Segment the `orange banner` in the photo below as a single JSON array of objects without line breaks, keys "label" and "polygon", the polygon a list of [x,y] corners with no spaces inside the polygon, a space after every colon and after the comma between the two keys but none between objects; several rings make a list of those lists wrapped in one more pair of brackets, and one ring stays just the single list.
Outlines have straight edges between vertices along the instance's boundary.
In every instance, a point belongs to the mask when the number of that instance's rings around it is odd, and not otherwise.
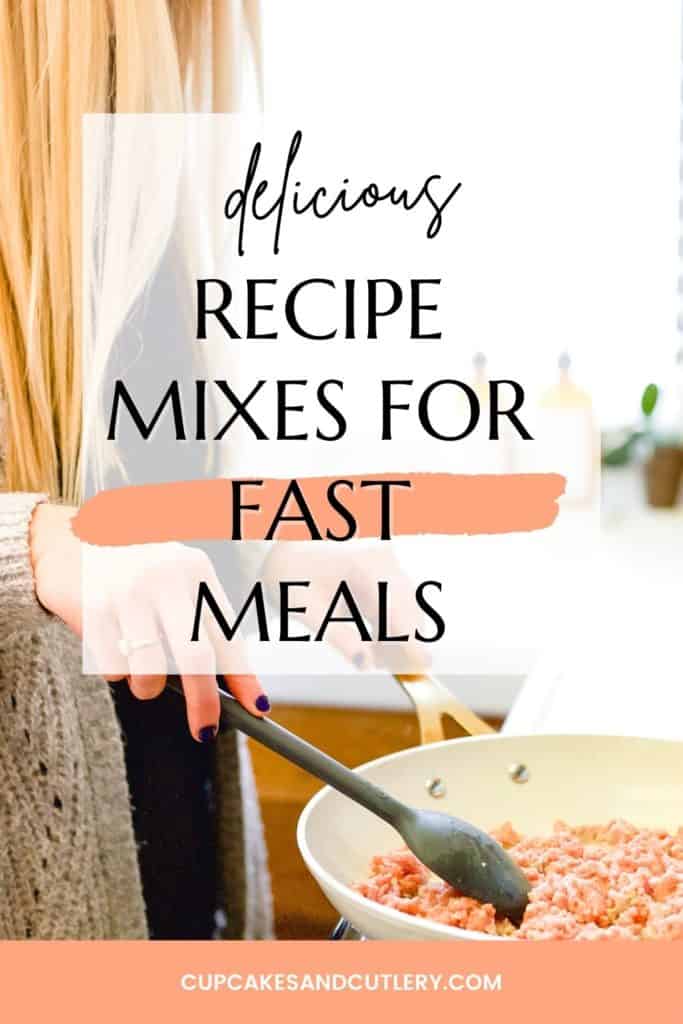
[{"label": "orange banner", "polygon": [[618,1020],[623,1024],[637,1024],[655,1017],[662,1024],[680,1021],[680,944],[675,942],[641,942],[615,941],[602,943],[523,943],[244,942],[150,943],[102,942],[2,943],[2,1016],[9,1021],[120,1024],[124,1022],[252,1021],[343,1022],[381,1018],[396,1024],[420,1021],[472,1020],[480,1024],[501,1024],[501,1020],[531,1024],[571,1024]]},{"label": "orange banner", "polygon": [[558,514],[557,499],[564,493],[565,479],[557,474],[467,475],[417,473],[406,476],[387,474],[339,478],[317,477],[294,480],[208,480],[136,486],[102,492],[85,503],[73,521],[75,534],[85,542],[103,545],[121,545],[178,540],[275,540],[350,539],[349,534],[358,538],[381,537],[389,526],[391,536],[425,534],[456,535],[494,534],[540,530],[551,526]]}]

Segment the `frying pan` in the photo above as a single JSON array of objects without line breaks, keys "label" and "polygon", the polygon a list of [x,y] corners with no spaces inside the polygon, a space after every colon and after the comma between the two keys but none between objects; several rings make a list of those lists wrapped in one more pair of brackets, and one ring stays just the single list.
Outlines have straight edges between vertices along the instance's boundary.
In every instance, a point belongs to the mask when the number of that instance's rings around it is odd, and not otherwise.
[{"label": "frying pan", "polygon": [[[420,676],[421,690],[415,691],[416,676],[399,680],[417,705],[422,737],[442,733],[441,716],[451,715],[476,735],[414,747],[365,764],[355,770],[411,805],[443,810],[489,830],[509,819],[518,831],[529,834],[548,834],[558,818],[573,824],[603,823],[620,816],[639,826],[676,830],[683,822],[683,742],[612,736],[559,735],[497,736],[469,710],[459,719],[462,708],[439,682]],[[352,884],[367,877],[371,856],[397,848],[394,830],[326,786],[308,802],[298,822],[297,839],[305,863],[330,902],[358,932],[372,939],[510,941],[413,917],[364,898],[352,890]]]}]

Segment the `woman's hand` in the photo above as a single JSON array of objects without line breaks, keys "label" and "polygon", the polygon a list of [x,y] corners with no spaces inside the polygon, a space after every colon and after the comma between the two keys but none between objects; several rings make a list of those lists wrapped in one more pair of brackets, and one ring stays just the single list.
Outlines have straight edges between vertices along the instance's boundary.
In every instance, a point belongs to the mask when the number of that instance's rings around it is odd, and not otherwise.
[{"label": "woman's hand", "polygon": [[386,543],[356,549],[328,544],[282,542],[274,544],[261,573],[271,589],[275,589],[280,580],[303,579],[310,581],[305,597],[306,611],[298,617],[314,630],[320,626],[340,581],[346,581],[365,619],[376,635],[378,624],[378,581],[387,581],[390,597],[387,627],[391,635],[408,635],[411,639],[400,642],[370,642],[362,639],[353,623],[332,623],[326,631],[325,639],[359,670],[379,667],[393,671],[418,674],[429,667],[430,659],[427,649],[413,635],[423,616],[416,612],[415,586],[401,567],[391,546]]},{"label": "woman's hand", "polygon": [[[72,631],[82,638],[85,624],[88,646],[102,675],[110,681],[127,679],[133,693],[143,701],[158,696],[164,688],[167,672],[165,647],[183,670],[182,679],[190,731],[200,743],[214,738],[220,714],[215,675],[217,656],[224,667],[226,661],[225,638],[202,629],[196,642],[189,641],[187,624],[193,621],[192,597],[200,580],[206,580],[225,608],[230,607],[208,557],[197,549],[174,543],[118,548],[88,548],[88,592],[84,601],[82,581],[83,547],[72,531],[70,522],[77,509],[44,503],[36,506],[31,523],[30,546],[37,598],[46,610],[61,618]],[[241,673],[224,676],[231,692],[248,711],[259,716],[269,710],[269,703],[255,675]],[[246,663],[244,651],[239,649],[239,665]],[[236,636],[231,643],[233,650],[242,643]],[[98,592],[89,594],[95,583]]]}]

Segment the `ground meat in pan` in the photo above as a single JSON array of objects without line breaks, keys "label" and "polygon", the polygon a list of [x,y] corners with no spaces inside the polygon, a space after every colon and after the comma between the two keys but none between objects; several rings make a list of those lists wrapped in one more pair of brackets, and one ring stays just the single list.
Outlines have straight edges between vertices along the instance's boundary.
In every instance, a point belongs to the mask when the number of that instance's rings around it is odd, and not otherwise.
[{"label": "ground meat in pan", "polygon": [[497,919],[493,906],[459,895],[452,887],[438,879],[407,849],[373,857],[369,879],[354,886],[366,898],[412,915],[464,929],[524,940],[561,939],[591,940],[616,939],[683,939],[683,827],[674,835],[661,830],[640,829],[622,820],[615,820],[604,826],[571,827],[558,821],[549,837],[523,837],[508,822],[492,833],[524,871],[531,885],[530,901],[519,929],[506,920]]}]

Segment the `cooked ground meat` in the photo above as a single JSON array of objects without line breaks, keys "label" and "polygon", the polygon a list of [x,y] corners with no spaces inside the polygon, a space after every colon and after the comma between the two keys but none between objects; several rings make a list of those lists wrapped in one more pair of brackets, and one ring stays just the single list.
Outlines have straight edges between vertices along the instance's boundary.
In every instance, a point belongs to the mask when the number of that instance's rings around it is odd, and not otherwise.
[{"label": "cooked ground meat", "polygon": [[369,879],[354,886],[366,898],[412,915],[464,929],[524,940],[557,939],[595,940],[619,938],[632,939],[683,939],[683,827],[675,835],[662,830],[639,829],[623,820],[614,820],[607,825],[572,827],[558,821],[551,836],[523,837],[508,822],[492,833],[524,871],[531,885],[529,904],[519,929],[508,920],[496,918],[494,907],[464,896],[436,877],[407,849],[373,857]]}]

